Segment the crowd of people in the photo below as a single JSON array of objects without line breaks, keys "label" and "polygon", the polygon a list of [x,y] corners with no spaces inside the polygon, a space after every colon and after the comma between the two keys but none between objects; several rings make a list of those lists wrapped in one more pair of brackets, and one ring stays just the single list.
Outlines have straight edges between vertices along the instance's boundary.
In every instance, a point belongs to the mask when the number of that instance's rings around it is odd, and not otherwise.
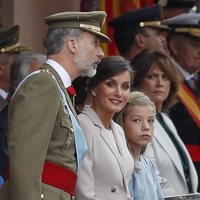
[{"label": "crowd of people", "polygon": [[[183,1],[176,12],[170,12],[162,0],[153,6],[132,10],[113,19],[106,24],[113,29],[115,43],[120,55],[104,55],[101,43],[108,43],[112,40],[101,31],[108,15],[103,11],[77,12],[67,12],[57,13],[46,17],[45,22],[49,28],[43,42],[47,51],[46,55],[32,51],[29,47],[22,46],[19,41],[19,26],[13,26],[8,30],[0,32],[0,200],[12,200],[16,199],[29,200],[48,199],[85,200],[160,200],[171,197],[193,195],[200,195],[200,133],[200,13],[188,10],[195,4],[190,1]],[[169,7],[175,4],[169,2]]]}]

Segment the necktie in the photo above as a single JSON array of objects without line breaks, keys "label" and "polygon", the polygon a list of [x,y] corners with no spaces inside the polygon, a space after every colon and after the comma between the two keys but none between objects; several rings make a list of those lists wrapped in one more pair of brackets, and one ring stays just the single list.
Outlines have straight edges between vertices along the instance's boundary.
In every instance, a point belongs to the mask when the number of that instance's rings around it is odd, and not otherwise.
[{"label": "necktie", "polygon": [[69,86],[67,89],[68,92],[72,97],[76,95],[76,92],[74,88],[72,87],[74,86]]},{"label": "necktie", "polygon": [[74,106],[75,104],[75,100],[76,92],[74,88],[72,87],[74,86],[68,86],[70,87],[66,88],[67,91],[70,95],[71,100],[73,104]]},{"label": "necktie", "polygon": [[200,71],[196,72],[188,81],[188,83],[190,87],[198,99],[200,98]]},{"label": "necktie", "polygon": [[192,76],[188,81],[189,84],[192,89],[196,89],[197,87],[195,78]]}]

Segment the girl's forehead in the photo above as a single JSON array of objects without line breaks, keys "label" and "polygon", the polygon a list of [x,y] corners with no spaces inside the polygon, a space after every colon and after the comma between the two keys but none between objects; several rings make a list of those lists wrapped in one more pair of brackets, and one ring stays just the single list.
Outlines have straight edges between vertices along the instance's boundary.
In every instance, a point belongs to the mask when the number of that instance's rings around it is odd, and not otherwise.
[{"label": "girl's forehead", "polygon": [[129,112],[140,111],[149,110],[150,112],[150,110],[154,112],[155,112],[155,111],[154,107],[148,104],[129,104],[128,106],[128,110]]}]

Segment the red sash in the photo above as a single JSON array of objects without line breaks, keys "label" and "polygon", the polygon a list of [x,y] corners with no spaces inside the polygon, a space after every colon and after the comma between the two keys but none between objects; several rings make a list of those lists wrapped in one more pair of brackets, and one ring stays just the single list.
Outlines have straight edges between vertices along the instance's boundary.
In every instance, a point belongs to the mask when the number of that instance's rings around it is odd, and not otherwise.
[{"label": "red sash", "polygon": [[186,145],[186,147],[191,156],[193,162],[200,162],[200,145],[198,144],[196,145]]},{"label": "red sash", "polygon": [[[41,178],[43,183],[56,187],[65,191],[73,196],[74,196],[75,192],[75,188],[77,179],[77,174],[74,172],[62,166],[60,166],[51,162],[47,161],[45,161]],[[9,179],[9,170],[7,170],[7,173],[5,179]],[[8,168],[6,169],[9,169],[9,167],[7,166]]]},{"label": "red sash", "polygon": [[178,95],[181,101],[185,106],[189,113],[192,117],[195,122],[198,126],[199,128],[200,126],[200,100],[197,99],[191,91],[186,84],[183,83],[181,86],[181,88],[179,90]]}]

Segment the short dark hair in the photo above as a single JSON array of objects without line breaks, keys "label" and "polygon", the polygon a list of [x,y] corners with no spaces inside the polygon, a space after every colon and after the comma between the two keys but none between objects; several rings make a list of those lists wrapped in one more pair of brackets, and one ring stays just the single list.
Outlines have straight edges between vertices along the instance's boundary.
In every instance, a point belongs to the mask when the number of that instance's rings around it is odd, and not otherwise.
[{"label": "short dark hair", "polygon": [[135,37],[137,34],[141,34],[145,36],[146,36],[146,30],[143,26],[142,28],[138,26],[133,27],[131,26],[127,26],[124,28],[115,29],[114,34],[114,41],[116,45],[118,50],[122,56],[126,56],[124,55],[128,54],[132,47],[135,42]]}]

